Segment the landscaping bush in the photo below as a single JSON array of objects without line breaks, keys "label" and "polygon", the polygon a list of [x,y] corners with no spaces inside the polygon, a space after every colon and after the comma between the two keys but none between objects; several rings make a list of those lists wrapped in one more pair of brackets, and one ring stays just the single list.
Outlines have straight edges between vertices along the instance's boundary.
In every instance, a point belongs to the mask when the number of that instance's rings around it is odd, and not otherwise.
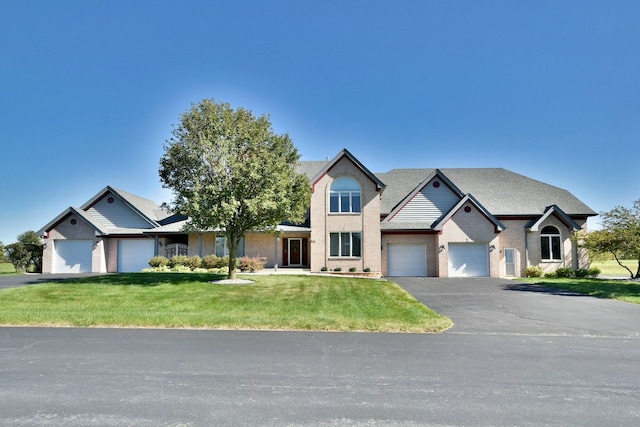
[{"label": "landscaping bush", "polygon": [[588,278],[589,276],[589,270],[587,269],[582,268],[575,270],[573,273],[575,278]]},{"label": "landscaping bush", "polygon": [[151,258],[148,263],[152,268],[165,267],[169,265],[169,259],[163,256],[156,256],[152,258]]},{"label": "landscaping bush", "polygon": [[363,271],[367,273],[371,272],[371,269],[369,267],[365,267]]},{"label": "landscaping bush", "polygon": [[566,268],[562,267],[564,268],[558,268],[555,272],[555,276],[558,278],[570,278],[574,276],[574,270],[570,268]]},{"label": "landscaping bush", "polygon": [[596,267],[593,267],[588,269],[588,277],[591,278],[596,278],[601,274],[601,270],[600,269]]},{"label": "landscaping bush", "polygon": [[250,258],[245,256],[238,259],[238,267],[241,272],[253,272],[258,271],[263,269],[266,262],[266,258],[257,256]]},{"label": "landscaping bush", "polygon": [[187,266],[188,268],[188,257],[186,256],[181,255],[177,255],[172,257],[171,257],[169,261],[169,266],[173,269],[178,266]]},{"label": "landscaping bush", "polygon": [[334,268],[334,271],[337,272],[341,272],[342,270],[342,268],[341,267],[338,267]]},{"label": "landscaping bush", "polygon": [[196,255],[194,256],[188,257],[186,264],[191,270],[199,269],[202,265],[202,260],[203,259]]},{"label": "landscaping bush", "polygon": [[219,269],[228,268],[229,262],[228,257],[219,257],[215,255],[208,255],[203,258],[203,267],[207,269]]},{"label": "landscaping bush", "polygon": [[351,267],[350,269],[349,267],[349,272],[352,272],[353,273],[357,271],[356,267]]},{"label": "landscaping bush", "polygon": [[323,266],[321,269],[321,271],[325,272],[329,270],[328,269],[327,266]]},{"label": "landscaping bush", "polygon": [[525,277],[541,277],[543,273],[543,271],[541,267],[537,266],[528,266],[527,268],[526,266],[524,273],[525,273]]}]

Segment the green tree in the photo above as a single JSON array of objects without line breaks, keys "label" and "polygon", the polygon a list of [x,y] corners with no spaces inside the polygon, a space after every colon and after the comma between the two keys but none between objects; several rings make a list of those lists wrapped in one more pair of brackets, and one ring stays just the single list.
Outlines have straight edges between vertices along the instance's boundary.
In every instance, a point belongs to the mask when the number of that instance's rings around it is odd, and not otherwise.
[{"label": "green tree", "polygon": [[35,272],[42,272],[42,267],[43,245],[37,234],[33,231],[28,231],[18,236],[18,242],[5,246],[5,251],[7,258],[14,266],[17,272],[24,273],[32,265]]},{"label": "green tree", "polygon": [[173,196],[172,206],[176,211],[190,218],[186,230],[198,231],[217,230],[226,237],[229,250],[229,278],[235,278],[238,245],[242,236],[249,231],[267,232],[274,231],[277,225],[285,221],[296,223],[302,222],[310,204],[310,186],[308,177],[295,171],[300,155],[287,134],[277,134],[272,130],[270,118],[264,115],[257,117],[250,111],[243,108],[234,109],[227,103],[216,102],[212,99],[204,99],[181,115],[179,125],[173,127],[171,138],[165,141],[164,154],[160,161],[159,173],[163,187],[171,189]]},{"label": "green tree", "polygon": [[[600,212],[602,229],[593,231],[584,236],[583,245],[592,252],[602,254],[611,254],[618,263],[629,272],[631,279],[640,278],[640,200],[636,200],[631,208],[618,206],[607,212]],[[635,273],[620,261],[624,259],[631,259],[638,260],[638,267]]]},{"label": "green tree", "polygon": [[6,262],[6,258],[5,253],[4,246],[1,240],[0,242],[0,263]]}]

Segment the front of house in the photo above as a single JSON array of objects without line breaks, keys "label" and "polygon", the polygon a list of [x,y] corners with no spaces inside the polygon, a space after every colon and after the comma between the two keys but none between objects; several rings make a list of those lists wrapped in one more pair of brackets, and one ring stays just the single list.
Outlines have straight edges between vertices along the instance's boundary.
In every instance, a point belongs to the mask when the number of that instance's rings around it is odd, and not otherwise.
[{"label": "front of house", "polygon": [[[560,267],[583,268],[588,266],[588,254],[573,241],[574,232],[586,229],[588,218],[596,213],[567,191],[503,169],[398,169],[375,175],[347,150],[342,150],[334,159],[320,162],[300,162],[299,170],[310,178],[312,190],[308,223],[300,225],[281,224],[273,234],[249,233],[243,237],[239,250],[241,256],[266,258],[268,267],[305,267],[313,272],[354,269],[359,272],[367,270],[386,276],[485,277],[522,277],[527,266],[540,266],[545,271],[553,271]],[[190,233],[182,231],[186,219],[161,208],[151,201],[107,186],[79,208],[68,208],[46,225],[40,233],[45,239],[43,270],[48,273],[141,271],[152,256],[195,255],[229,255],[224,237],[213,231]]]}]

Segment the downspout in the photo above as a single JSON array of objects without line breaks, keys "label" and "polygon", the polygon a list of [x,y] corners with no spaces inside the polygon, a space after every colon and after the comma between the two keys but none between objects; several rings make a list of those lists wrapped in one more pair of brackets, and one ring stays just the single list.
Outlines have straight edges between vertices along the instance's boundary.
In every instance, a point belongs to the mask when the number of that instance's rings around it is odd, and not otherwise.
[{"label": "downspout", "polygon": [[530,266],[529,261],[528,239],[528,231],[525,227],[524,229],[525,237],[525,269]]}]

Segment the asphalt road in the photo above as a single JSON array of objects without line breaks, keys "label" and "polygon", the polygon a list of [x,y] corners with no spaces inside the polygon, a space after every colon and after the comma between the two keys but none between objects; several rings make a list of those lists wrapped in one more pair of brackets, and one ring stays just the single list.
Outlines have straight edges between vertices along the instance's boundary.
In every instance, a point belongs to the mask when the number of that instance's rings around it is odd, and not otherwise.
[{"label": "asphalt road", "polygon": [[452,317],[456,325],[445,334],[406,334],[159,330],[11,328],[0,328],[0,425],[111,426],[423,426],[567,426],[640,425],[640,310],[634,305],[536,289],[509,289],[510,281],[442,281],[438,279],[396,279],[435,309]]}]

